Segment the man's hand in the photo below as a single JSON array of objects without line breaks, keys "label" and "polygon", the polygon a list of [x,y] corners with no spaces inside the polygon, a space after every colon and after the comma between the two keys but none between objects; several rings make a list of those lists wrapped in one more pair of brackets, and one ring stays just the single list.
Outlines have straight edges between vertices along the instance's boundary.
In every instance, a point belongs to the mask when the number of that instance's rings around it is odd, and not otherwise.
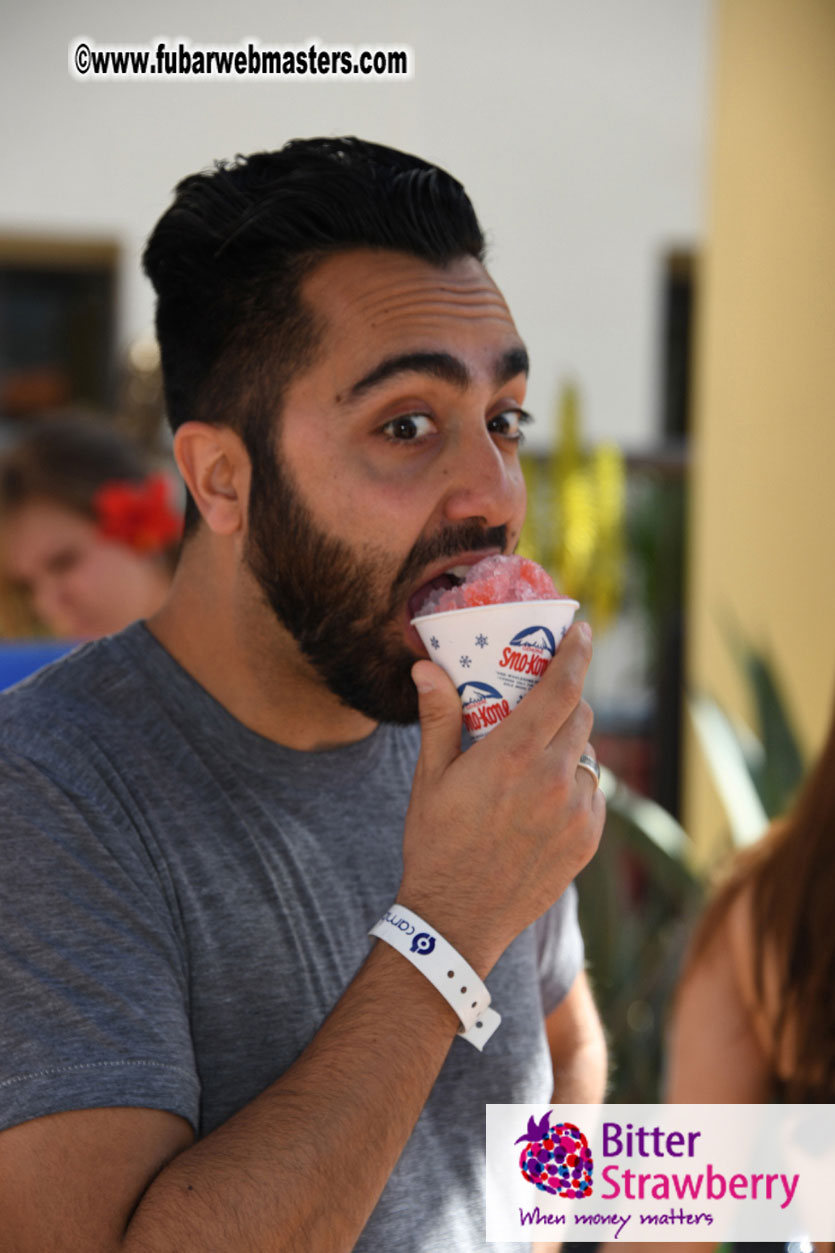
[{"label": "man's hand", "polygon": [[439,667],[428,661],[417,662],[412,674],[419,690],[422,743],[404,835],[404,872],[397,901],[417,912],[440,931],[484,977],[513,939],[547,910],[592,857],[598,845],[605,817],[605,800],[587,771],[576,767],[586,748],[594,716],[582,697],[583,683],[591,656],[590,632],[582,622],[570,630],[542,679],[504,723],[461,755],[461,707],[454,685]]}]

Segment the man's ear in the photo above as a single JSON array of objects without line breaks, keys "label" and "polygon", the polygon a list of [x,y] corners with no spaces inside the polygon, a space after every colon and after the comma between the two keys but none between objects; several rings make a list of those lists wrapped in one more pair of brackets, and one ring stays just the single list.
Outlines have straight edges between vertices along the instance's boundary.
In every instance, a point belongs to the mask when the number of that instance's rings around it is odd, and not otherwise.
[{"label": "man's ear", "polygon": [[188,489],[209,529],[217,535],[231,535],[244,529],[247,513],[251,468],[248,454],[240,437],[229,427],[217,426],[197,421],[186,421],[175,432],[173,449],[178,466]]}]

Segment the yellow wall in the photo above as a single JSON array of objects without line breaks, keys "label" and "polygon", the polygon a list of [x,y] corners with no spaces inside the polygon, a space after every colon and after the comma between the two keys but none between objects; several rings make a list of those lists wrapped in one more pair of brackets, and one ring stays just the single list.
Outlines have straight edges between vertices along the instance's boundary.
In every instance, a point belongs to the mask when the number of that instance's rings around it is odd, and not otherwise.
[{"label": "yellow wall", "polygon": [[[689,593],[689,683],[711,691],[730,707],[746,713],[744,694],[721,631],[721,616],[732,613],[748,638],[772,650],[801,736],[809,751],[819,747],[830,713],[835,682],[835,0],[717,0],[708,240],[699,328]],[[714,839],[723,821],[691,735],[687,737],[685,823],[701,848]]]}]

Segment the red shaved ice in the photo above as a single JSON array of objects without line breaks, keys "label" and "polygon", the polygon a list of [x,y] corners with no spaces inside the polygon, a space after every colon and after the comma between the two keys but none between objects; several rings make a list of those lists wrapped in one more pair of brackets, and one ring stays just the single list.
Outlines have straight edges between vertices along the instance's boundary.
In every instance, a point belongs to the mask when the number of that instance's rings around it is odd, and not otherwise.
[{"label": "red shaved ice", "polygon": [[496,555],[485,558],[473,565],[459,586],[433,590],[421,605],[418,616],[423,616],[491,604],[513,603],[523,601],[564,599],[545,570],[536,563],[524,557]]}]

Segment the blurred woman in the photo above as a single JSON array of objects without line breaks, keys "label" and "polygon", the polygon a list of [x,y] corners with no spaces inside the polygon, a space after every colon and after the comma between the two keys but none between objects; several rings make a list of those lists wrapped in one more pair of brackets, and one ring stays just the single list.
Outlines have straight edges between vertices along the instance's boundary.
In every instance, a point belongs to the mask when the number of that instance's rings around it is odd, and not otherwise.
[{"label": "blurred woman", "polygon": [[[701,918],[676,994],[669,1038],[665,1098],[668,1103],[723,1104],[783,1102],[828,1103],[835,1099],[835,776],[835,710],[822,752],[790,815],[773,824],[761,841],[735,857],[730,873]],[[602,1245],[602,1253],[656,1253],[665,1247],[680,1253],[710,1253],[715,1243],[618,1243]],[[740,1244],[732,1246],[736,1250],[786,1249],[784,1245]],[[833,1243],[815,1241],[816,1253],[832,1253]]]},{"label": "blurred woman", "polygon": [[771,827],[765,838],[736,858],[730,875],[703,915],[682,977],[674,1009],[666,1099],[671,1102],[733,1103],[779,1101],[812,1103],[835,1102],[835,774],[835,711],[824,748],[791,813]]},{"label": "blurred woman", "polygon": [[6,634],[30,634],[38,629],[66,639],[92,639],[116,631],[155,612],[165,598],[171,581],[183,522],[172,479],[152,467],[144,452],[106,425],[72,418],[57,418],[35,424],[0,457],[0,582],[3,586],[5,608],[0,608],[0,621]]}]

